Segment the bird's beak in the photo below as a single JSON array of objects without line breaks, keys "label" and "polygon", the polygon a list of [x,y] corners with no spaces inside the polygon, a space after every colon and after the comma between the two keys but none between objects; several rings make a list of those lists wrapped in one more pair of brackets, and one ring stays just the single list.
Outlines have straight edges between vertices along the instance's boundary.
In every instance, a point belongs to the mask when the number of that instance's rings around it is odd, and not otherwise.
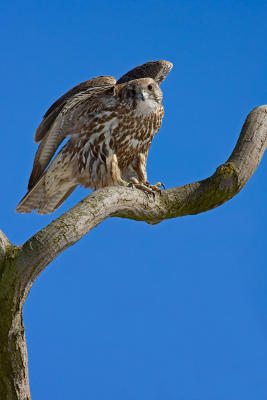
[{"label": "bird's beak", "polygon": [[138,93],[138,98],[142,100],[143,101],[145,101],[146,100],[148,96],[147,92],[146,92],[142,90],[141,90],[139,94]]}]

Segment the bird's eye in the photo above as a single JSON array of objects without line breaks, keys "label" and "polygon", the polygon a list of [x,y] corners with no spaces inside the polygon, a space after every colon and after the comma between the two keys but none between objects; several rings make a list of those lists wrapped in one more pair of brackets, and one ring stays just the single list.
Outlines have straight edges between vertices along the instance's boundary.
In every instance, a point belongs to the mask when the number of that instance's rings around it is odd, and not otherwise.
[{"label": "bird's eye", "polygon": [[152,91],[153,87],[151,84],[149,85],[148,86],[148,90]]}]

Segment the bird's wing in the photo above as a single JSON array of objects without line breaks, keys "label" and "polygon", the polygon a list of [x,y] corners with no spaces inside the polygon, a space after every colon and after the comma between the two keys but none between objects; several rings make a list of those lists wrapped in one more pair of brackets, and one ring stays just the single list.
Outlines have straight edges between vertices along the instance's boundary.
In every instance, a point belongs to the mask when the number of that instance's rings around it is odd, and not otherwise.
[{"label": "bird's wing", "polygon": [[[52,105],[45,114],[41,123],[38,127],[35,133],[35,141],[40,142],[35,158],[33,168],[28,186],[29,190],[34,186],[46,168],[58,147],[67,135],[74,130],[77,118],[77,114],[72,110],[78,109],[84,102],[91,107],[92,111],[91,115],[94,115],[101,106],[96,97],[103,95],[104,91],[116,85],[116,78],[109,76],[101,76],[81,83],[73,88],[62,96],[55,102]],[[131,70],[125,74],[118,80],[118,84],[141,78],[149,77],[153,79],[159,84],[164,80],[166,76],[170,71],[173,65],[170,62],[163,60],[148,62]]]},{"label": "bird's wing", "polygon": [[[36,153],[31,174],[28,185],[29,190],[35,185],[42,174],[45,170],[60,144],[70,133],[80,132],[81,126],[80,117],[82,112],[86,110],[86,116],[88,120],[101,110],[103,107],[103,103],[101,100],[105,94],[109,94],[113,93],[114,83],[110,84],[110,83],[116,81],[114,77],[111,81],[110,77],[100,77],[103,78],[109,78],[109,85],[107,80],[103,84],[96,87],[90,87],[75,94],[66,96],[70,91],[65,95],[68,100],[63,100],[64,104],[59,103],[59,107],[61,107],[49,129],[45,133],[42,137],[41,142]],[[57,106],[55,108],[56,111]]]},{"label": "bird's wing", "polygon": [[86,90],[89,88],[106,86],[107,85],[116,85],[116,79],[111,76],[99,76],[101,77],[94,78],[81,83],[71,89],[62,96],[52,104],[50,108],[48,109],[44,115],[43,120],[36,130],[34,139],[37,143],[42,140],[59,114],[65,105],[73,96]]},{"label": "bird's wing", "polygon": [[135,79],[146,78],[151,78],[155,80],[159,84],[164,80],[167,75],[171,70],[173,66],[171,62],[163,60],[157,61],[152,61],[136,67],[131,70],[122,76],[117,82],[117,84],[124,83]]}]

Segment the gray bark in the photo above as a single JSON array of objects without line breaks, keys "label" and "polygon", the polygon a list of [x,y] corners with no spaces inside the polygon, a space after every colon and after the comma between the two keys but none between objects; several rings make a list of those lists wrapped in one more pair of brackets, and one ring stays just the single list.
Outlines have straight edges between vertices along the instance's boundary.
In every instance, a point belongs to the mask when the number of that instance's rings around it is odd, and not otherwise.
[{"label": "gray bark", "polygon": [[30,399],[30,394],[28,378],[27,353],[22,317],[22,311],[25,300],[34,281],[43,269],[59,254],[68,247],[75,243],[92,229],[108,217],[116,217],[127,218],[152,224],[156,224],[166,219],[204,212],[219,206],[233,197],[242,189],[256,169],[262,157],[267,145],[267,105],[256,108],[249,114],[242,129],[239,139],[232,154],[226,162],[218,167],[213,175],[207,179],[163,191],[162,195],[150,196],[137,189],[118,187],[110,187],[95,191],[63,215],[36,234],[20,247],[11,245],[4,234],[0,231],[0,352],[0,400],[21,400]]}]

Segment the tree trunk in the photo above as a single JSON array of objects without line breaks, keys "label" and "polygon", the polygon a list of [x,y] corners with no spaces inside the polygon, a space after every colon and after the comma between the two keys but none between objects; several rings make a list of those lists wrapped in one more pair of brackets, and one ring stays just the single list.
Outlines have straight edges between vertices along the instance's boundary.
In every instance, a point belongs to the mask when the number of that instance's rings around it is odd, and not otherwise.
[{"label": "tree trunk", "polygon": [[19,297],[18,283],[19,281],[16,270],[16,261],[18,250],[15,246],[9,245],[5,252],[5,256],[2,259],[0,273],[0,400],[31,400],[28,375],[28,365],[27,350],[25,338],[24,329],[22,318],[22,303]]}]

